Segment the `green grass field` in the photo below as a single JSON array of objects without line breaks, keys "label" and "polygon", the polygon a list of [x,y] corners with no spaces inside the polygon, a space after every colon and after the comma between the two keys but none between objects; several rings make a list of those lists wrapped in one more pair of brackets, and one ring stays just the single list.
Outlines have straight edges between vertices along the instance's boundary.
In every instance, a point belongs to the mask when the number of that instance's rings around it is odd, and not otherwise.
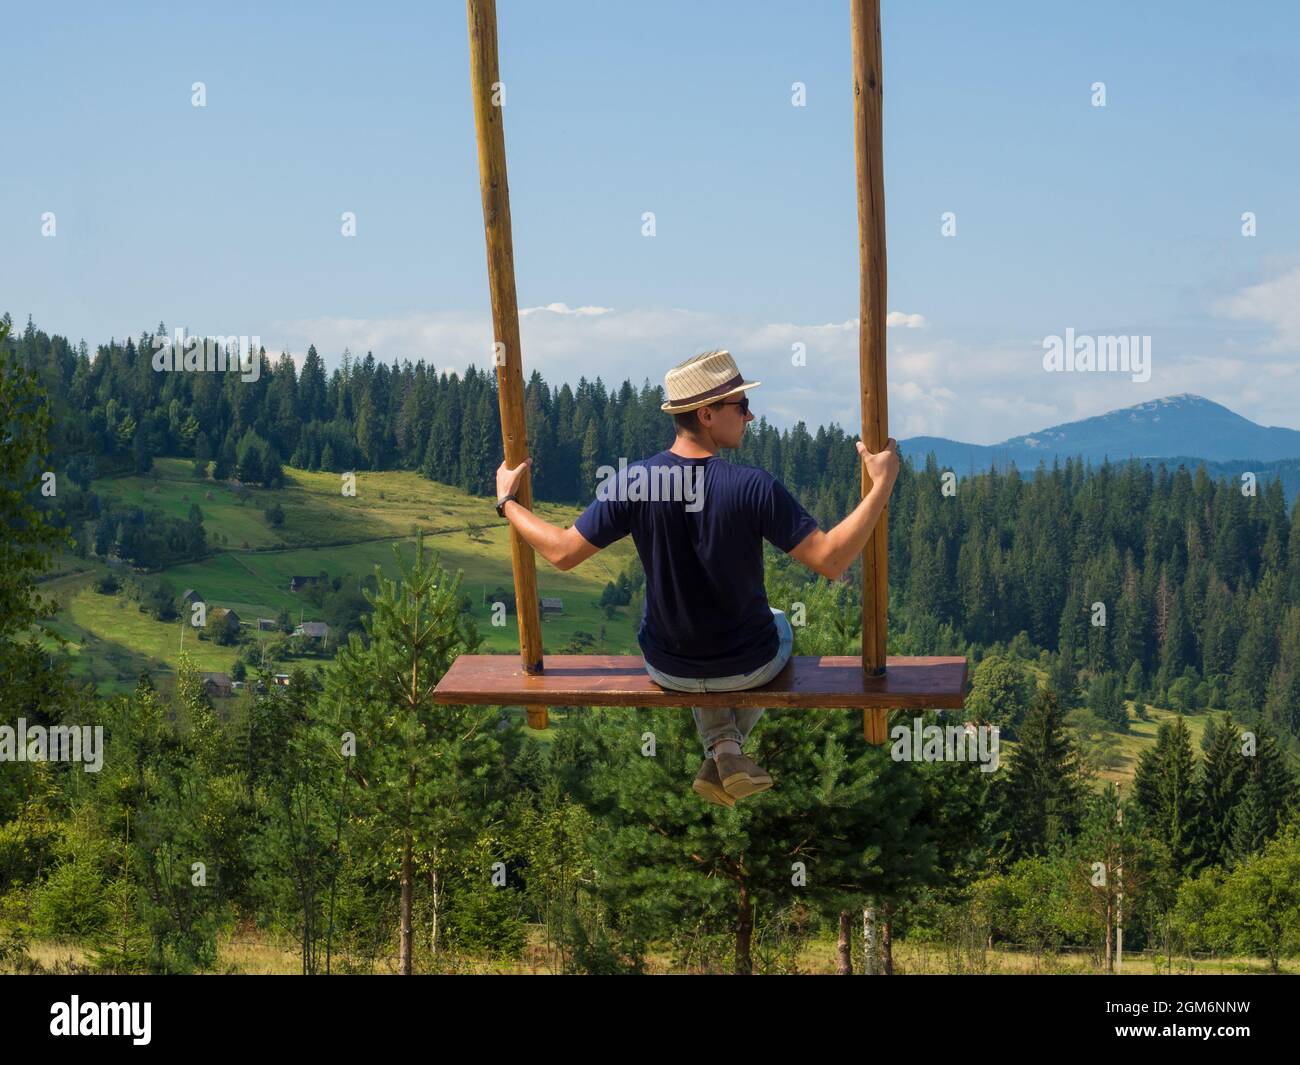
[{"label": "green grass field", "polygon": [[[132,689],[142,669],[162,675],[174,673],[181,646],[181,622],[161,623],[138,610],[138,604],[122,594],[100,595],[91,587],[95,574],[64,578],[43,587],[46,592],[55,594],[62,608],[49,626],[66,641],[59,653],[66,655],[72,676],[80,681],[93,681],[104,695]],[[196,639],[192,630],[186,633],[184,648],[202,671],[228,671],[235,661],[237,649]],[[57,647],[56,641],[46,639],[46,646]]]},{"label": "green grass field", "polygon": [[[289,590],[293,575],[370,575],[377,565],[387,577],[397,574],[395,547],[407,563],[413,558],[417,532],[450,574],[463,570],[462,590],[474,600],[472,614],[487,653],[507,653],[518,648],[517,623],[512,614],[501,627],[493,626],[490,593],[498,587],[513,589],[508,528],[487,499],[428,481],[413,472],[357,473],[355,497],[342,495],[340,475],[285,469],[287,484],[283,490],[250,489],[245,500],[214,482],[196,480],[188,460],[159,459],[149,475],[96,481],[94,490],[128,504],[158,508],[171,517],[186,518],[193,503],[201,507],[212,555],[204,560],[168,568],[160,573],[178,593],[195,587],[209,605],[234,608],[246,623],[287,610],[293,619],[316,620],[310,599]],[[70,643],[65,649],[74,677],[94,680],[103,693],[131,688],[142,668],[164,674],[174,672],[180,648],[180,621],[163,624],[140,612],[125,594],[101,596],[90,586],[107,568],[100,562],[66,558],[42,589],[62,605],[51,627]],[[610,653],[636,653],[635,620],[624,607],[609,621],[596,604],[603,589],[636,554],[630,540],[624,540],[567,574],[538,559],[538,595],[563,599],[564,615],[543,621],[544,651],[553,653],[581,630],[604,639],[599,648]],[[186,636],[185,646],[202,670],[228,670],[238,650]],[[562,526],[572,524],[580,509],[541,503],[535,510],[547,520]],[[262,512],[275,501],[285,510],[285,525],[273,529]]]},{"label": "green grass field", "polygon": [[1148,706],[1148,720],[1142,721],[1135,717],[1130,702],[1129,733],[1114,733],[1118,740],[1118,760],[1113,767],[1100,772],[1098,782],[1101,787],[1110,782],[1127,782],[1133,779],[1138,760],[1142,752],[1154,746],[1157,732],[1161,724],[1181,715],[1188,727],[1193,749],[1199,756],[1202,737],[1211,720],[1222,717],[1225,711],[1208,710],[1180,715],[1177,711]]},{"label": "green grass field", "polygon": [[[357,472],[354,496],[343,496],[341,475],[285,468],[286,486],[279,490],[248,489],[245,496],[211,480],[201,481],[194,476],[190,461],[159,458],[148,475],[106,479],[95,483],[94,490],[123,503],[161,510],[167,517],[186,518],[192,505],[200,506],[210,545],[219,550],[310,546],[413,536],[417,530],[433,533],[465,529],[469,522],[485,526],[502,524],[490,500],[431,482],[412,472]],[[536,511],[552,522],[571,522],[579,510],[542,503]],[[284,525],[272,528],[262,512],[274,502],[284,509]]]}]

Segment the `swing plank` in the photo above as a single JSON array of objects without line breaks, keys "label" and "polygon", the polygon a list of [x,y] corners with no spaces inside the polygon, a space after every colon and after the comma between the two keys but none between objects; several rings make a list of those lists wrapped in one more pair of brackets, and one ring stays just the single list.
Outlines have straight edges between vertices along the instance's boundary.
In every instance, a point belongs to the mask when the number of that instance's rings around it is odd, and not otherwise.
[{"label": "swing plank", "polygon": [[732,692],[691,693],[664,689],[649,678],[640,656],[590,655],[546,655],[544,673],[531,675],[524,672],[517,654],[459,656],[435,689],[435,701],[441,704],[549,706],[676,706],[784,708],[959,709],[963,706],[968,662],[962,657],[888,657],[885,675],[866,679],[858,656],[797,656],[765,687]]}]

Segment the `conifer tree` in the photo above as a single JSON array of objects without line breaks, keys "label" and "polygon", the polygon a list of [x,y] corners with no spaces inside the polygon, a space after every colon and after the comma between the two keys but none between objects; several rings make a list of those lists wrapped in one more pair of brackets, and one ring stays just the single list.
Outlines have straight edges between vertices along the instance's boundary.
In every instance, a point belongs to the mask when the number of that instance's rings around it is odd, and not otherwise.
[{"label": "conifer tree", "polygon": [[1202,749],[1204,753],[1199,782],[1203,856],[1208,865],[1226,865],[1233,833],[1235,812],[1241,798],[1247,775],[1248,760],[1243,756],[1240,731],[1229,713],[1218,721],[1211,719],[1202,738]]},{"label": "conifer tree", "polygon": [[1181,874],[1194,873],[1197,856],[1197,821],[1199,810],[1195,765],[1188,728],[1182,716],[1160,724],[1156,746],[1143,752],[1139,759],[1135,774],[1134,789],[1137,803],[1153,836],[1169,848],[1174,868]]},{"label": "conifer tree", "polygon": [[208,474],[208,467],[211,461],[211,451],[207,434],[200,430],[195,439],[195,451],[193,467],[194,474],[201,479],[206,479]]},{"label": "conifer tree", "polygon": [[[374,612],[364,617],[365,640],[354,632],[340,650],[326,680],[326,699],[337,709],[340,734],[351,731],[356,737],[355,775],[359,783],[358,798],[367,833],[387,859],[399,887],[399,966],[404,976],[413,973],[413,903],[417,866],[447,877],[453,852],[473,839],[504,798],[493,782],[497,742],[485,723],[495,713],[491,707],[446,707],[433,702],[434,687],[458,654],[473,652],[481,642],[472,621],[460,611],[460,574],[449,576],[419,538],[414,560],[408,564],[394,547],[399,578],[388,578],[376,567],[377,592],[364,593]],[[493,869],[474,868],[472,876],[491,878]]]},{"label": "conifer tree", "polygon": [[1065,724],[1058,696],[1051,688],[1039,691],[1022,724],[1015,754],[1011,759],[998,798],[1003,853],[1011,859],[1046,854],[1066,841],[1075,831],[1082,813],[1085,778],[1077,749]]},{"label": "conifer tree", "polygon": [[1286,757],[1276,740],[1267,730],[1260,730],[1254,737],[1253,755],[1249,754],[1242,759],[1246,764],[1245,781],[1231,823],[1226,858],[1236,864],[1260,850],[1266,841],[1272,838],[1286,819],[1295,813],[1296,790],[1294,778],[1286,762]]}]

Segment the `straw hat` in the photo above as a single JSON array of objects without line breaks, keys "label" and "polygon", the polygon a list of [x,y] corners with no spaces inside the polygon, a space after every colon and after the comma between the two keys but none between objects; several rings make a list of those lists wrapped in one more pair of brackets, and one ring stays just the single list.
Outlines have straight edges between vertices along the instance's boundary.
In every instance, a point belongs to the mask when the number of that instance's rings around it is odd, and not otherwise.
[{"label": "straw hat", "polygon": [[668,401],[661,405],[661,410],[670,414],[682,413],[702,407],[761,384],[761,382],[744,380],[729,352],[725,350],[716,350],[698,354],[668,371],[665,378]]}]

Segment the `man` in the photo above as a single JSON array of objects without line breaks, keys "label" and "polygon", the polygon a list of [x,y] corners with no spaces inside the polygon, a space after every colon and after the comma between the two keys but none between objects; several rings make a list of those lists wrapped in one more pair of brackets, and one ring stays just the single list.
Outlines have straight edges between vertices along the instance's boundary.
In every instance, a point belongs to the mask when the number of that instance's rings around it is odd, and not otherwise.
[{"label": "man", "polygon": [[[826,533],[778,480],[764,470],[731,464],[717,456],[721,448],[738,448],[751,415],[745,391],[762,383],[744,380],[727,350],[704,352],[671,369],[665,379],[668,400],[660,409],[674,416],[677,436],[672,448],[629,466],[621,462],[617,479],[607,478],[596,498],[567,530],[548,524],[513,500],[531,458],[512,470],[503,463],[497,473],[498,509],[536,551],[561,570],[569,570],[630,532],[646,573],[645,608],[637,636],[649,675],[664,688],[693,692],[744,690],[765,685],[784,668],[792,652],[793,632],[783,612],[768,605],[763,582],[762,543],[765,539],[827,579],[837,579],[862,552],[887,502],[900,465],[894,440],[874,456],[856,441],[873,486],[868,494],[845,520]],[[741,750],[763,709],[695,708],[693,714],[706,756],[692,787],[705,800],[725,806],[772,785],[771,777]]]}]

